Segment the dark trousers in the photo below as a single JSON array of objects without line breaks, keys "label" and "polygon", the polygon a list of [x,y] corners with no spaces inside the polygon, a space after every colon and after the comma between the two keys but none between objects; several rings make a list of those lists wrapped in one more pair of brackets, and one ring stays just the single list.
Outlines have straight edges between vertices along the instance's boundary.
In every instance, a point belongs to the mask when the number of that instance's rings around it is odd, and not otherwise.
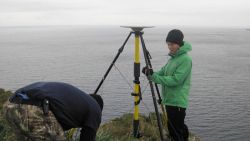
[{"label": "dark trousers", "polygon": [[80,140],[81,141],[95,141],[96,133],[94,130],[88,127],[82,127],[81,131]]},{"label": "dark trousers", "polygon": [[171,137],[174,141],[187,141],[188,135],[188,131],[187,127],[184,123],[184,121],[186,114],[186,110],[187,109],[173,106],[166,106],[166,109],[168,117],[168,127],[169,133]]}]

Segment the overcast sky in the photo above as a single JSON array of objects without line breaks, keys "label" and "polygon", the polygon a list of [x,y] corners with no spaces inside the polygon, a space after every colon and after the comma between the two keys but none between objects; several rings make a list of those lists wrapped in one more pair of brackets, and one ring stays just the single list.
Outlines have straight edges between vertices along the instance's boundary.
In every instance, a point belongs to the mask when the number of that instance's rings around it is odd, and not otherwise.
[{"label": "overcast sky", "polygon": [[193,26],[208,26],[231,27],[250,27],[250,0],[170,0],[96,0],[0,0],[0,26],[14,26],[37,25],[157,25],[170,25]]}]

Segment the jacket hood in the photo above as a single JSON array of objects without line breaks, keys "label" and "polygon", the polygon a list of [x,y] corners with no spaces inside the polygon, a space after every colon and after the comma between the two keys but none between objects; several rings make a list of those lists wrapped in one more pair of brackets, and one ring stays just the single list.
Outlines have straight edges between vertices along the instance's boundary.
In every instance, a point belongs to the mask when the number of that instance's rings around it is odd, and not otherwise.
[{"label": "jacket hood", "polygon": [[170,56],[174,58],[175,57],[183,54],[188,52],[192,50],[192,48],[191,44],[185,41],[184,42],[184,43],[175,54],[169,54]]}]

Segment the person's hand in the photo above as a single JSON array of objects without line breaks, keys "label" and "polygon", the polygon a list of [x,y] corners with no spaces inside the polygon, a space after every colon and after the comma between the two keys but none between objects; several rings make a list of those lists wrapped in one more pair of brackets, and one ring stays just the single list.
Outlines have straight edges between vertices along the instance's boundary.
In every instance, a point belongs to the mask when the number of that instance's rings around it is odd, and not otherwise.
[{"label": "person's hand", "polygon": [[143,67],[142,72],[142,73],[146,75],[146,76],[154,74],[153,73],[153,69],[152,68],[148,68],[147,66]]}]

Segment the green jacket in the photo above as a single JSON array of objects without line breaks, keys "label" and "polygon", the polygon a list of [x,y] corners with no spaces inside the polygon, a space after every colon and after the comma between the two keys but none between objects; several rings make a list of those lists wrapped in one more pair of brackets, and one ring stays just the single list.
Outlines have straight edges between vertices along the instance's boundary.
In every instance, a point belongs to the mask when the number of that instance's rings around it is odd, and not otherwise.
[{"label": "green jacket", "polygon": [[187,52],[192,50],[191,46],[188,42],[184,42],[184,45],[180,47],[180,49],[174,55],[170,55],[171,57],[165,66],[162,67],[160,71],[156,72],[153,73],[149,78],[154,82],[162,85],[162,99],[163,99],[162,103],[165,105],[172,106],[176,106],[184,108],[187,108],[188,104],[188,99],[191,82],[192,61],[191,57],[187,54]]}]

